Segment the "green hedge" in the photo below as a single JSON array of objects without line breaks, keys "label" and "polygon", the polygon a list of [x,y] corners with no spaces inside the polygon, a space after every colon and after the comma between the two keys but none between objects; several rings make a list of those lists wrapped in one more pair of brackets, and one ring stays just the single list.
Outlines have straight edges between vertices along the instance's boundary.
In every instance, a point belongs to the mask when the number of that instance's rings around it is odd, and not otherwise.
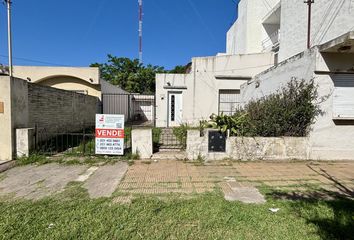
[{"label": "green hedge", "polygon": [[318,95],[317,91],[317,87],[312,80],[307,82],[304,80],[299,81],[292,80],[284,87],[275,93],[249,102],[244,108],[239,110],[232,116],[212,114],[211,120],[208,124],[223,131],[230,130],[231,135],[236,136],[255,136],[270,137],[289,136],[300,137],[307,136],[315,119],[321,112],[317,102]]}]

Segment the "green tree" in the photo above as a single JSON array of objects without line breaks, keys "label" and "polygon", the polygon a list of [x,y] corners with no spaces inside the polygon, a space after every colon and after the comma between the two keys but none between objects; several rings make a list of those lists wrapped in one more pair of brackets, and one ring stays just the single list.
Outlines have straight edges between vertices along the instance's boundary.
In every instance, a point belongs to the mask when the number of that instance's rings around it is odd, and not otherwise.
[{"label": "green tree", "polygon": [[169,71],[169,73],[178,74],[184,74],[189,72],[191,65],[191,63],[190,63],[186,65],[178,65],[173,69]]},{"label": "green tree", "polygon": [[101,77],[112,84],[116,85],[129,92],[140,93],[145,93],[150,94],[155,92],[155,75],[158,73],[162,73],[166,72],[163,67],[150,65],[150,64],[145,66],[140,63],[138,59],[132,59],[121,57],[116,57],[109,54],[107,63],[96,63],[89,65],[92,67],[99,67],[101,73]]}]

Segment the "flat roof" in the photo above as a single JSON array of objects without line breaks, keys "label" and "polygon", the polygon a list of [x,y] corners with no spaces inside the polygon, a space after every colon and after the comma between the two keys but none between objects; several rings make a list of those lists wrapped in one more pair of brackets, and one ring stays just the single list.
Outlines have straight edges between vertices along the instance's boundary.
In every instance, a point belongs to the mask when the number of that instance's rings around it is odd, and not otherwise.
[{"label": "flat roof", "polygon": [[347,33],[334,39],[327,42],[319,46],[319,50],[320,52],[337,53],[354,53],[354,31],[351,31]]}]

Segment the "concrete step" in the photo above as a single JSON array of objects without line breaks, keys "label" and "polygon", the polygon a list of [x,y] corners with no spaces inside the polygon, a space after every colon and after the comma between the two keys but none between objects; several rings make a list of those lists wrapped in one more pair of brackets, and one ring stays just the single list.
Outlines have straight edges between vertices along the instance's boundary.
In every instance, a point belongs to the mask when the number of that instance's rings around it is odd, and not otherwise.
[{"label": "concrete step", "polygon": [[154,154],[153,155],[151,159],[154,160],[182,160],[186,159],[186,155],[187,156],[185,151],[170,151],[160,150],[160,151]]}]

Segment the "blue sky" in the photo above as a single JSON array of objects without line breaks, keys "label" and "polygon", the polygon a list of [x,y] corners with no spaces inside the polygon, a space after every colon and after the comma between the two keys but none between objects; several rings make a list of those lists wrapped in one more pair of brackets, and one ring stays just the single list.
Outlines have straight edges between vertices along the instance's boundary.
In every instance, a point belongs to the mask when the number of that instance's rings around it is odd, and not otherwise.
[{"label": "blue sky", "polygon": [[[13,51],[15,65],[51,65],[86,66],[94,62],[105,62],[108,53],[118,56],[134,58],[138,58],[138,0],[13,0]],[[226,33],[236,17],[236,5],[233,0],[144,0],[144,63],[163,66],[169,69],[175,66],[188,63],[192,57],[214,55],[219,52],[225,52]],[[6,15],[6,7],[0,4],[0,62],[7,65],[7,56]],[[26,61],[20,58],[40,61],[45,63]]]}]

